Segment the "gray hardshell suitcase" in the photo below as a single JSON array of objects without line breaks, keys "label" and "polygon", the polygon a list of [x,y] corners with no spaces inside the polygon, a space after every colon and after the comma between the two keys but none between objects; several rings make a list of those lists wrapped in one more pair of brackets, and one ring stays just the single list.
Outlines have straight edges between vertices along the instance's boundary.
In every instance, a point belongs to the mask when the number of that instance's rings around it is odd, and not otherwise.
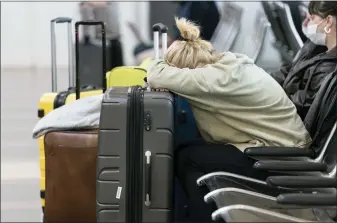
[{"label": "gray hardshell suitcase", "polygon": [[173,168],[173,130],[174,124],[173,97],[170,93],[145,91],[139,87],[132,87],[128,88],[119,87],[108,89],[104,96],[102,106],[100,122],[97,179],[97,222],[172,222],[172,207],[174,177]]},{"label": "gray hardshell suitcase", "polygon": [[[96,188],[97,206],[97,222],[173,222],[173,195],[174,181],[173,158],[174,148],[173,144],[174,124],[174,99],[172,94],[167,92],[153,92],[138,86],[132,87],[117,87],[108,89],[104,95],[102,105],[100,123],[97,168],[97,184]],[[159,29],[163,31],[165,42],[167,28],[163,26],[154,26],[155,44],[155,58],[159,58]],[[165,45],[162,51],[166,51]]]}]

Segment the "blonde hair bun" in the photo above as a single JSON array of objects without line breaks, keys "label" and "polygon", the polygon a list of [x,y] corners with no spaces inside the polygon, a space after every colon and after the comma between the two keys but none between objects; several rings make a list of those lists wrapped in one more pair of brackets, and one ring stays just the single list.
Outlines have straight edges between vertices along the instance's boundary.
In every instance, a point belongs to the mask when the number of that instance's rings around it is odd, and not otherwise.
[{"label": "blonde hair bun", "polygon": [[166,63],[171,66],[181,68],[186,68],[193,69],[198,67],[202,67],[206,65],[216,63],[222,57],[218,53],[214,51],[211,43],[207,41],[200,38],[200,30],[198,26],[194,23],[190,21],[185,18],[179,18],[175,17],[176,26],[180,32],[181,37],[185,40],[176,40],[170,45],[164,58]]},{"label": "blonde hair bun", "polygon": [[198,40],[200,37],[200,30],[198,26],[194,23],[190,21],[189,21],[185,18],[181,18],[175,17],[175,22],[178,29],[182,38],[187,41],[191,41]]}]

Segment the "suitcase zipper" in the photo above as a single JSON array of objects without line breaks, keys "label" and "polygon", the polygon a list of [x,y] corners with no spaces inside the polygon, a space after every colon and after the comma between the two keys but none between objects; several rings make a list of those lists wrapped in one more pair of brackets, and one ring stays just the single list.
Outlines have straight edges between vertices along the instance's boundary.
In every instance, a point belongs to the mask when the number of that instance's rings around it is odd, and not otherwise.
[{"label": "suitcase zipper", "polygon": [[139,86],[131,87],[131,88],[128,94],[128,111],[127,118],[128,116],[127,131],[128,135],[127,148],[127,157],[126,162],[127,170],[126,193],[127,193],[126,200],[126,217],[125,215],[126,222],[138,223],[142,222],[142,210],[143,204],[142,200],[143,196],[142,190],[143,178],[143,124],[143,90]]},{"label": "suitcase zipper", "polygon": [[134,123],[136,137],[135,138],[136,143],[134,148],[135,160],[135,177],[134,181],[135,187],[135,205],[134,209],[135,213],[135,223],[142,223],[143,193],[143,144],[144,112],[144,106],[143,102],[144,92],[142,88],[138,87],[135,92],[135,125]]},{"label": "suitcase zipper", "polygon": [[133,174],[134,170],[133,163],[134,162],[133,157],[134,157],[132,153],[133,152],[134,134],[134,130],[133,126],[134,120],[134,95],[133,97],[134,91],[134,87],[130,87],[128,92],[127,111],[127,139],[126,164],[126,172],[127,176],[126,183],[125,188],[126,186],[126,205],[125,218],[126,222],[134,222],[134,212],[133,207],[134,207],[132,198],[134,197],[133,186],[134,188],[133,182],[133,178],[134,178]]}]

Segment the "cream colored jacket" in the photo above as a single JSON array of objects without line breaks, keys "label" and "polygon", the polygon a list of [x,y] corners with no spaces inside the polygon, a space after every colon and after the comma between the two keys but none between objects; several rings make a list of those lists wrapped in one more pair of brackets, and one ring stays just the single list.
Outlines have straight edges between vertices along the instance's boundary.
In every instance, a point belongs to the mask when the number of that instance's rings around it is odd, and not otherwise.
[{"label": "cream colored jacket", "polygon": [[232,144],[242,150],[248,147],[265,146],[285,146],[306,147],[310,144],[311,140],[310,136],[300,118],[297,114],[296,108],[279,84],[267,73],[262,69],[256,66],[252,60],[245,55],[226,52],[218,63],[212,64],[201,68],[191,69],[186,68],[182,69],[171,67],[161,60],[149,67],[147,75],[148,84],[153,88],[165,88],[188,99],[192,109],[200,132],[204,139],[209,142],[226,143]]}]

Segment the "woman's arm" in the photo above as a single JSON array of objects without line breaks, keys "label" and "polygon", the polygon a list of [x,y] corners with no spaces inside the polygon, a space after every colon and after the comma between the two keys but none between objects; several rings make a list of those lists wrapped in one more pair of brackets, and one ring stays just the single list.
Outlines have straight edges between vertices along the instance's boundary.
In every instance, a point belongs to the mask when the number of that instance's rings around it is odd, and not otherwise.
[{"label": "woman's arm", "polygon": [[203,92],[209,92],[209,89],[203,75],[204,68],[199,68],[193,69],[185,68],[181,69],[167,65],[164,61],[159,61],[150,66],[147,73],[147,79],[148,83],[151,88],[165,88],[169,90],[178,94],[185,95],[197,95]]}]

